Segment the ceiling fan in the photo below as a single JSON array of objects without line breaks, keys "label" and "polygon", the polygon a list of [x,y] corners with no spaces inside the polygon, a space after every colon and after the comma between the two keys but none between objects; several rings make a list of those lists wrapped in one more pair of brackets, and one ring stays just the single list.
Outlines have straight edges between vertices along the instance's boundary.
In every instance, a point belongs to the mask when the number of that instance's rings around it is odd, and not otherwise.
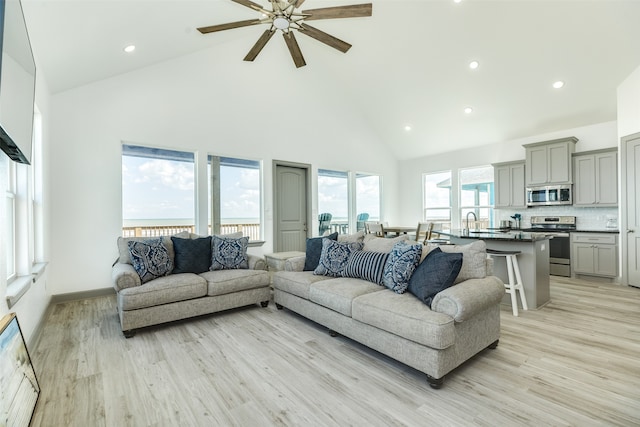
[{"label": "ceiling fan", "polygon": [[320,30],[308,25],[306,21],[338,18],[367,17],[372,15],[372,3],[361,4],[296,11],[306,0],[269,0],[272,10],[265,9],[260,5],[249,0],[231,0],[237,3],[262,13],[262,18],[197,28],[203,34],[259,24],[268,24],[269,28],[261,36],[245,57],[244,61],[253,61],[278,29],[282,31],[284,39],[296,67],[301,67],[307,65],[292,30],[296,30],[325,44],[345,53],[351,48],[351,44],[345,42]]}]

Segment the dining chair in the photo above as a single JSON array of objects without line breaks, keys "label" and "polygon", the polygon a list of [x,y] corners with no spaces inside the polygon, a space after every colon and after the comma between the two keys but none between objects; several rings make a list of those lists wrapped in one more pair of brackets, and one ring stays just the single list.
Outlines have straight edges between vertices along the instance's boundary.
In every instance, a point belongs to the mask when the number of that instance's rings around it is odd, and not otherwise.
[{"label": "dining chair", "polygon": [[425,244],[432,238],[432,234],[434,225],[433,222],[419,222],[417,226],[415,237],[415,241]]},{"label": "dining chair", "polygon": [[374,222],[368,222],[368,227],[369,233],[374,234],[379,237],[385,237],[384,225],[382,223]]}]

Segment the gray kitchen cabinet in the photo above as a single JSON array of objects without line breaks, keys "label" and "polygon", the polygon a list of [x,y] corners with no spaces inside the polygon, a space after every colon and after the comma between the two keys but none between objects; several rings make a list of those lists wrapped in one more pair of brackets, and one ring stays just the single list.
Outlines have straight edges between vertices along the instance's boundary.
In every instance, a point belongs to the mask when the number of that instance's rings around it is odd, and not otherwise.
[{"label": "gray kitchen cabinet", "polygon": [[618,254],[617,235],[612,233],[584,233],[576,232],[571,234],[572,241],[571,256],[571,264],[575,275],[586,275],[608,277],[613,278],[618,276]]},{"label": "gray kitchen cabinet", "polygon": [[506,162],[493,164],[494,170],[495,208],[505,208],[509,207],[516,208],[526,208],[525,181],[525,161],[515,161],[513,162]]},{"label": "gray kitchen cabinet", "polygon": [[618,205],[617,164],[617,149],[614,148],[573,154],[574,192],[574,205],[579,206],[608,207],[614,207]]},{"label": "gray kitchen cabinet", "polygon": [[571,156],[575,149],[575,143],[579,140],[573,137],[559,139],[523,145],[525,149],[526,155],[525,165],[526,177],[525,181],[527,186],[541,186],[555,184],[571,184],[573,178]]}]

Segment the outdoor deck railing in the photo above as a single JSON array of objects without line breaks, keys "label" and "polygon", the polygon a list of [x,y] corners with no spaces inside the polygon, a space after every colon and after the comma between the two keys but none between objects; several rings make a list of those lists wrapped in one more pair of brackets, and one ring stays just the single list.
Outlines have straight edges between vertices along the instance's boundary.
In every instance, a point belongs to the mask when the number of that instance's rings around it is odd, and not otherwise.
[{"label": "outdoor deck railing", "polygon": [[[122,237],[151,237],[170,236],[185,231],[195,233],[195,225],[180,225],[164,226],[158,225],[156,226],[146,226],[122,227]],[[260,240],[260,224],[222,224],[220,234],[228,234],[238,232],[242,232],[244,236],[248,236],[251,241]],[[211,229],[209,226],[208,234],[211,235]]]}]

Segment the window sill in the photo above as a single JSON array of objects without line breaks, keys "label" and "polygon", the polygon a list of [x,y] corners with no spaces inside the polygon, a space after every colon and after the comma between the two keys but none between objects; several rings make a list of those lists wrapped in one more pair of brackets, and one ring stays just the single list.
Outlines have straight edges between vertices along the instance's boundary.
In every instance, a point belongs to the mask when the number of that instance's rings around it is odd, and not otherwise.
[{"label": "window sill", "polygon": [[20,276],[16,278],[7,285],[6,298],[8,308],[12,308],[19,300],[30,288],[31,284],[36,282],[40,276],[44,273],[47,263],[38,263],[33,265],[31,275]]}]

